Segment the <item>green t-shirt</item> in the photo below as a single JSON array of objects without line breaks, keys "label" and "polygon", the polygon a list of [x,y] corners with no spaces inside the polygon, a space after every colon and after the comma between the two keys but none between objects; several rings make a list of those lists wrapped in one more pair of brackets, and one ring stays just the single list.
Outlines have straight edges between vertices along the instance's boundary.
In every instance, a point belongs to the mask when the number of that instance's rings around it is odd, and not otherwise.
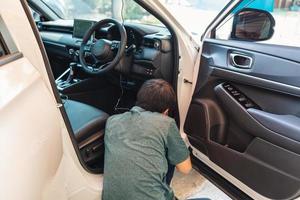
[{"label": "green t-shirt", "polygon": [[169,200],[174,199],[174,194],[172,190],[166,183],[165,178],[168,168],[168,164],[177,165],[188,158],[189,152],[179,133],[178,129],[173,119],[158,113],[146,111],[139,107],[135,106],[128,112],[110,117],[107,122],[105,133],[105,155],[104,174],[103,191],[102,200]]}]

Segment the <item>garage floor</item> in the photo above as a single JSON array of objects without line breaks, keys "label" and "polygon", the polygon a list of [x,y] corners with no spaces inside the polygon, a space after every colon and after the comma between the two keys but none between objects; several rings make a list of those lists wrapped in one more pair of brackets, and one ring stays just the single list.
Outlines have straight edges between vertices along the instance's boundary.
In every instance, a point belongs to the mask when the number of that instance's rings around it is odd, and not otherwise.
[{"label": "garage floor", "polygon": [[175,171],[174,177],[171,185],[175,192],[176,197],[180,200],[192,199],[196,200],[199,198],[207,199],[212,200],[232,200],[228,196],[215,186],[197,172],[194,170],[192,170],[189,175],[185,175],[181,174],[180,173]]}]

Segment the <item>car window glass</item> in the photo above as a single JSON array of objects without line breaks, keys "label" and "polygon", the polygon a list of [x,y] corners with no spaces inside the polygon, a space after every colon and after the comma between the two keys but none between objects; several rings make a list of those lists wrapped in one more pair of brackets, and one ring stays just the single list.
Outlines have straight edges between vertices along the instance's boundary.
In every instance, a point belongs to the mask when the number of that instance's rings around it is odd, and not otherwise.
[{"label": "car window glass", "polygon": [[151,14],[133,0],[122,0],[124,1],[124,5],[123,16],[125,21],[129,22],[133,22],[147,24],[162,26],[164,25]]},{"label": "car window glass", "polygon": [[113,2],[115,2],[115,0],[42,0],[47,6],[61,18],[64,19],[72,19],[79,18],[77,19],[98,20],[111,17],[112,17],[112,10]]},{"label": "car window glass", "polygon": [[[259,9],[267,11],[274,17],[275,21],[274,33],[272,37],[265,41],[261,41],[258,43],[263,43],[280,45],[293,46],[300,47],[300,0],[268,0],[264,1],[256,0],[248,4],[246,7]],[[233,25],[233,13],[218,27],[217,26],[215,38],[218,39],[230,40],[230,37]]]},{"label": "car window glass", "polygon": [[[141,23],[146,24],[163,26],[163,24],[133,0],[41,0],[61,18],[64,19],[82,19],[95,20],[97,21],[106,18],[114,18],[121,21],[123,19],[128,22]],[[206,28],[209,24],[230,1],[231,0],[213,0],[215,1],[207,0],[159,0],[173,15],[183,26],[189,32],[196,37],[200,38]]]},{"label": "car window glass", "polygon": [[40,22],[41,20],[41,15],[33,9],[31,7],[30,9],[35,22]]},{"label": "car window glass", "polygon": [[99,21],[99,20],[107,18],[114,18],[118,20],[124,19],[126,21],[154,25],[162,25],[157,19],[138,4],[133,0],[42,0],[45,4],[55,12],[60,18],[73,20],[74,19],[83,19]]},{"label": "car window glass", "polygon": [[173,15],[188,32],[190,32],[199,42],[201,36],[204,32],[207,27],[220,12],[231,0],[160,0],[164,5]]},{"label": "car window glass", "polygon": [[7,54],[7,53],[4,46],[3,42],[0,40],[0,57],[1,57]]},{"label": "car window glass", "polygon": [[19,51],[7,27],[5,22],[4,21],[0,15],[0,57],[2,57],[6,55],[13,54]]}]

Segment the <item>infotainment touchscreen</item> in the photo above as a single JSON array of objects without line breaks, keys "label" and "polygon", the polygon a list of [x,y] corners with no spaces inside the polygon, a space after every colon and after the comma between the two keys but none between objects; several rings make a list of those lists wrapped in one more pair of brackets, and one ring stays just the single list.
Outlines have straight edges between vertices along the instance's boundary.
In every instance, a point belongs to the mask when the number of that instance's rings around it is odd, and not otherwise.
[{"label": "infotainment touchscreen", "polygon": [[83,39],[84,36],[87,31],[90,27],[94,25],[95,22],[93,21],[78,19],[74,19],[73,33],[73,37]]}]

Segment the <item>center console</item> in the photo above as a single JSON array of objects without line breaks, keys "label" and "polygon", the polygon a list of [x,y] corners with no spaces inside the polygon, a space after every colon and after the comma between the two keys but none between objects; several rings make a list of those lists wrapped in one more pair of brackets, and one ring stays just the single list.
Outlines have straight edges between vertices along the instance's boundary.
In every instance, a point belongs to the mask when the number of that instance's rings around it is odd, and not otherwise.
[{"label": "center console", "polygon": [[62,73],[55,81],[55,82],[60,93],[64,94],[67,93],[72,93],[72,90],[76,88],[79,84],[80,83],[86,79],[88,79],[87,74],[83,71],[80,63],[79,62],[79,50],[78,50],[71,48],[69,50],[69,55],[72,59],[71,58],[72,62],[70,62],[68,67],[67,70]]},{"label": "center console", "polygon": [[65,90],[69,89],[76,84],[80,83],[84,78],[83,76],[80,76],[80,65],[74,62],[71,62],[68,69],[58,77],[55,81],[56,84],[59,91],[59,92],[64,93]]}]

